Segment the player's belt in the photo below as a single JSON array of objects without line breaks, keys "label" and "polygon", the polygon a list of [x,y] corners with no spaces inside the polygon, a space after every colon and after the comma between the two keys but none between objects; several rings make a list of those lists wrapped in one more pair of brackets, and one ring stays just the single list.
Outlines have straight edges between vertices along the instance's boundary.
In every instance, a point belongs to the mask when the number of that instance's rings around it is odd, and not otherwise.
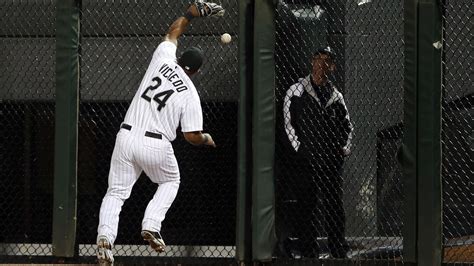
[{"label": "player's belt", "polygon": [[121,128],[125,129],[130,131],[132,127],[131,125],[125,124],[123,123],[121,126]]},{"label": "player's belt", "polygon": [[[146,138],[147,137],[155,138],[159,139],[162,139],[162,135],[161,134],[147,131],[145,133]],[[132,126],[124,123],[122,123],[121,128],[125,129],[130,131],[132,128]]]}]

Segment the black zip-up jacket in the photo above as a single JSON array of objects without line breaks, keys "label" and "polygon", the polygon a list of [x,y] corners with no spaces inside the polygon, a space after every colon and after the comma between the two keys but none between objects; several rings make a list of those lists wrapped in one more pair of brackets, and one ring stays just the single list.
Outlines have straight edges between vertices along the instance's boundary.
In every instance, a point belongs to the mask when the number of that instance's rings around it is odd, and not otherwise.
[{"label": "black zip-up jacket", "polygon": [[338,167],[342,165],[344,156],[349,154],[350,152],[353,127],[350,121],[349,114],[342,95],[329,81],[326,88],[321,88],[329,91],[329,98],[324,106],[311,82],[309,75],[305,79],[300,79],[298,83],[292,85],[286,94],[283,107],[285,122],[285,129],[288,137],[294,149],[300,154],[312,160],[316,160],[320,165],[333,165]]}]

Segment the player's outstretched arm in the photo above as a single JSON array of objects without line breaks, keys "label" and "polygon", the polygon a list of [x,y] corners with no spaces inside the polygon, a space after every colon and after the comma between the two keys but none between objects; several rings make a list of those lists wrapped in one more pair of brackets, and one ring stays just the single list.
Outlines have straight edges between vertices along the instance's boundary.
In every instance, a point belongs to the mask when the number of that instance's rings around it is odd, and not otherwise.
[{"label": "player's outstretched arm", "polygon": [[182,16],[178,18],[173,22],[169,28],[167,33],[164,39],[167,41],[170,41],[177,45],[177,41],[178,39],[184,32],[190,23],[191,19],[195,17],[199,17],[199,13],[197,11],[196,7],[193,3],[192,5],[190,5],[187,11],[185,16]]},{"label": "player's outstretched arm", "polygon": [[187,141],[193,145],[199,146],[200,145],[206,145],[214,147],[216,147],[216,144],[215,144],[211,135],[207,133],[203,133],[199,131],[195,131],[197,132],[186,132],[185,131],[184,136],[186,140]]},{"label": "player's outstretched arm", "polygon": [[170,27],[165,37],[165,41],[170,41],[177,45],[177,40],[183,33],[186,29],[190,22],[193,18],[202,17],[209,17],[224,16],[225,10],[221,6],[214,3],[210,3],[201,1],[197,1],[190,5],[187,10],[185,15],[180,17],[173,22]]}]

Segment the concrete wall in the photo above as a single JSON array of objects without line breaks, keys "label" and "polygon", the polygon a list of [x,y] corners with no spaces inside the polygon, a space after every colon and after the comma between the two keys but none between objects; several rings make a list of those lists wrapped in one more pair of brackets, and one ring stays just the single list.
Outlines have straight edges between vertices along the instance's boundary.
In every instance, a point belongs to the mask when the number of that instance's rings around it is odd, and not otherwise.
[{"label": "concrete wall", "polygon": [[54,98],[55,92],[55,41],[53,38],[41,37],[12,37],[2,37],[0,41],[0,100],[31,100],[46,99],[50,100]]},{"label": "concrete wall", "polygon": [[[105,1],[83,0],[82,5],[81,52],[81,99],[89,101],[129,101],[133,96],[147,67],[154,49],[161,41],[169,26],[178,16],[183,15],[189,1]],[[0,30],[0,85],[0,99],[52,100],[54,96],[55,61],[55,8],[54,1],[16,1],[0,2],[0,17],[2,18]],[[225,18],[195,19],[179,43],[178,55],[186,48],[192,45],[201,47],[207,57],[201,72],[193,79],[203,101],[236,101],[238,97],[237,68],[237,48],[238,12],[237,1],[221,1],[227,12]],[[224,45],[220,42],[220,35],[225,32],[230,33],[234,39],[230,44]]]},{"label": "concrete wall", "polygon": [[[85,100],[130,100],[133,96],[149,63],[153,52],[161,41],[169,26],[178,16],[183,15],[189,1],[158,1],[146,0],[138,3],[127,1],[100,1],[88,0],[83,2],[82,63],[82,70],[81,97]],[[237,68],[237,47],[238,13],[237,1],[222,1],[222,5],[226,8],[226,14],[224,18],[195,19],[179,42],[177,55],[190,46],[198,46],[203,50],[207,58],[200,73],[193,80],[200,94],[203,101],[236,101],[238,97]],[[220,34],[227,32],[233,35],[233,40],[230,44],[224,45],[220,43]]]},{"label": "concrete wall", "polygon": [[[113,101],[120,100],[131,100],[137,89],[148,66],[152,54],[161,40],[162,36],[152,37],[132,38],[128,37],[120,38],[88,37],[82,39],[81,100],[89,100]],[[234,41],[227,45],[221,45],[216,36],[185,36],[179,43],[178,56],[186,47],[193,46],[201,47],[207,56],[199,74],[192,78],[203,101],[236,101],[238,97],[237,54],[237,42]]]},{"label": "concrete wall", "polygon": [[54,37],[55,31],[55,4],[53,0],[35,1],[30,0],[26,1],[13,0],[15,1],[0,1],[0,100],[15,99],[52,99],[54,96],[55,41]]}]

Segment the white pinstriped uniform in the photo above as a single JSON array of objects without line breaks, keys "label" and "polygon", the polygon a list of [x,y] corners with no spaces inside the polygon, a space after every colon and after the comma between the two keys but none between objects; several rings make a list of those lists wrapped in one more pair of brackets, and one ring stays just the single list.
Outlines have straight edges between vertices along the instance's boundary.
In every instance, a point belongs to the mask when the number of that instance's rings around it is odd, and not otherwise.
[{"label": "white pinstriped uniform", "polygon": [[[201,131],[203,122],[200,100],[195,87],[187,75],[176,62],[176,44],[165,40],[157,48],[136,94],[131,103],[123,123],[131,126],[130,131],[122,127],[117,135],[111,162],[108,180],[109,186],[106,194],[103,199],[99,217],[98,236],[106,236],[113,245],[117,235],[119,218],[123,203],[130,196],[132,188],[143,170],[151,180],[159,185],[154,197],[147,206],[142,223],[142,230],[159,232],[167,211],[173,202],[177,194],[180,181],[180,175],[178,166],[171,143],[176,137],[176,131],[180,123],[183,132]],[[151,132],[161,134],[161,139],[144,136],[146,132]]]}]

